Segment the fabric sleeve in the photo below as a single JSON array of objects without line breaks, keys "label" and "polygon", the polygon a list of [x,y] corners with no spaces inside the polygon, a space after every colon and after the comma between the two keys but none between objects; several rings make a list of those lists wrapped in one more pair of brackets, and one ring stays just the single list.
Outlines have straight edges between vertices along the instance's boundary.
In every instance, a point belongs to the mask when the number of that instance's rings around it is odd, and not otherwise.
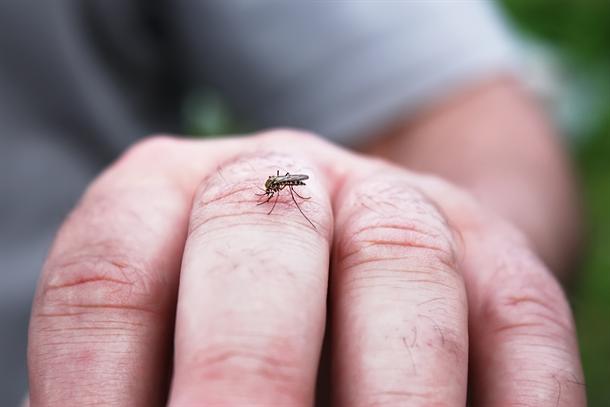
[{"label": "fabric sleeve", "polygon": [[494,4],[487,0],[385,1],[258,1],[223,0],[196,1],[178,0],[172,3],[172,26],[181,48],[178,52],[190,79],[198,83],[207,83],[227,97],[230,103],[261,126],[286,126],[310,129],[342,144],[356,145],[385,126],[412,114],[472,82],[507,71],[518,72],[519,68],[513,40]]}]

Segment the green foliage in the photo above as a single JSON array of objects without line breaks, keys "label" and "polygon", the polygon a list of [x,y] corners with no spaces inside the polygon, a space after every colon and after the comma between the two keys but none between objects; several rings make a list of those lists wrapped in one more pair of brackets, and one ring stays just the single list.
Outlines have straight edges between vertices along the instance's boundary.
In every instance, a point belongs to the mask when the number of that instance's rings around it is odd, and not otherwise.
[{"label": "green foliage", "polygon": [[593,62],[597,63],[603,60],[606,63],[610,62],[609,44],[610,34],[610,2],[603,0],[504,0],[504,8],[524,31],[547,40],[561,48],[565,53],[578,60],[589,63]]},{"label": "green foliage", "polygon": [[190,134],[196,137],[215,137],[220,135],[235,134],[241,134],[253,131],[254,126],[239,118],[222,97],[221,95],[212,89],[208,88],[197,92],[193,92],[187,99],[184,105],[182,114],[184,126],[187,134]]}]

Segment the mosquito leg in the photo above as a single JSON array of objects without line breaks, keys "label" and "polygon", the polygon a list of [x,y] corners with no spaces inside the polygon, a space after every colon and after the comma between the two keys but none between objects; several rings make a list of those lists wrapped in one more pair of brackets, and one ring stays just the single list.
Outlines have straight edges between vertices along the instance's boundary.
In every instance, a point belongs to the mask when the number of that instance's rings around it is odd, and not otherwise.
[{"label": "mosquito leg", "polygon": [[256,196],[264,196],[268,194],[266,190],[262,188],[258,187],[259,190],[263,191],[263,193],[255,193]]},{"label": "mosquito leg", "polygon": [[296,190],[292,189],[292,190],[294,193],[295,194],[300,198],[303,199],[309,199],[312,197],[304,197],[299,194]]},{"label": "mosquito leg", "polygon": [[[257,205],[261,205],[266,203],[269,202],[274,195],[274,193],[271,193],[266,200],[263,201],[258,203]],[[267,195],[266,193],[265,195]]]},{"label": "mosquito leg", "polygon": [[271,209],[268,213],[268,215],[272,213],[276,205],[279,198],[279,193],[278,191],[276,198],[276,200],[275,200],[273,205]]},{"label": "mosquito leg", "polygon": [[296,200],[293,193],[294,191],[292,186],[289,186],[289,191],[290,189],[292,199],[295,204],[301,213],[305,218],[312,226],[316,231],[317,229],[316,227],[311,221],[304,213],[301,209]]}]

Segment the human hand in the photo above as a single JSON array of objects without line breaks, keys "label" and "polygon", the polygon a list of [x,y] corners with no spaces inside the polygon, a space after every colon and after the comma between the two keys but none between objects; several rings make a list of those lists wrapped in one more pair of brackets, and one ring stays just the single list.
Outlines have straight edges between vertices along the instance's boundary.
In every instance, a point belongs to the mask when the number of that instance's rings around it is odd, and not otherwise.
[{"label": "human hand", "polygon": [[[28,356],[31,405],[161,405],[169,398],[168,405],[312,405],[329,301],[328,325],[332,405],[465,405],[468,383],[474,405],[580,406],[585,404],[580,364],[571,313],[560,286],[531,251],[519,232],[478,205],[467,194],[440,180],[346,152],[320,140],[289,131],[280,131],[245,139],[192,142],[156,137],[137,145],[95,181],[60,230],[43,269],[32,310]],[[256,188],[278,169],[310,175],[303,193],[312,198],[299,204],[316,228],[307,223],[285,190],[273,213],[268,216],[268,206],[256,206]]]}]

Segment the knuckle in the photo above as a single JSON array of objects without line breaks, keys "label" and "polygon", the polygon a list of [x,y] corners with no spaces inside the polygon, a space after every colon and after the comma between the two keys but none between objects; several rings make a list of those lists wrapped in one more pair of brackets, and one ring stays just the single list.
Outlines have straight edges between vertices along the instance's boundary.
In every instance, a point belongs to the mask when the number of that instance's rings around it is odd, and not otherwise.
[{"label": "knuckle", "polygon": [[552,336],[558,338],[565,338],[567,334],[574,334],[574,328],[571,316],[571,311],[563,290],[557,281],[550,273],[529,251],[524,249],[506,255],[507,259],[500,260],[493,278],[493,284],[485,301],[482,305],[482,315],[496,334],[505,334],[517,336],[529,335],[534,336]]},{"label": "knuckle", "polygon": [[306,392],[306,386],[301,385],[306,378],[299,362],[292,355],[299,354],[293,346],[289,345],[287,339],[271,340],[272,346],[256,346],[239,343],[225,343],[210,344],[196,353],[189,363],[192,367],[189,371],[193,372],[200,383],[208,383],[216,388],[218,383],[241,383],[245,380],[263,385],[268,391],[282,399],[289,400],[299,404],[308,399]]},{"label": "knuckle", "polygon": [[453,269],[454,255],[451,242],[421,223],[407,220],[394,220],[393,222],[373,225],[365,225],[360,229],[354,231],[348,244],[349,248],[345,249],[344,261],[351,257],[355,260],[382,260],[403,255],[408,255],[414,252],[421,253],[426,251],[425,259],[436,265],[442,265]]},{"label": "knuckle", "polygon": [[[307,160],[285,154],[265,150],[254,153],[241,154],[232,158],[219,166],[217,171],[210,173],[200,184],[196,192],[190,219],[189,236],[197,235],[204,225],[206,232],[218,226],[223,228],[241,225],[256,225],[271,223],[282,227],[299,225],[300,228],[308,222],[302,216],[325,229],[330,226],[331,214],[330,202],[323,189],[318,187],[318,180],[311,173],[316,171]],[[312,177],[304,183],[296,186],[283,185],[279,191],[275,191],[272,201],[265,200],[265,182],[268,176],[275,175],[278,170],[282,171],[289,170],[291,174],[303,173]],[[287,209],[291,208],[288,216],[281,216]],[[272,208],[276,216],[269,216]],[[303,200],[298,196],[306,196]]]},{"label": "knuckle", "polygon": [[365,262],[405,256],[413,257],[413,253],[418,253],[418,257],[425,260],[425,264],[437,271],[441,269],[447,271],[456,269],[454,242],[450,230],[443,217],[432,203],[415,190],[402,186],[372,185],[363,185],[361,190],[355,193],[351,201],[352,209],[344,223],[348,225],[346,234],[348,238],[342,241],[340,247],[340,259],[346,267]]},{"label": "knuckle", "polygon": [[[162,309],[159,304],[167,292],[163,279],[150,272],[151,268],[147,264],[130,259],[126,256],[117,256],[105,254],[81,254],[52,260],[45,268],[45,277],[41,281],[40,301],[36,317],[58,317],[62,316],[75,317],[86,314],[102,314],[127,312],[139,315],[159,314]],[[101,244],[94,250],[101,251],[107,250],[106,244]]]}]

